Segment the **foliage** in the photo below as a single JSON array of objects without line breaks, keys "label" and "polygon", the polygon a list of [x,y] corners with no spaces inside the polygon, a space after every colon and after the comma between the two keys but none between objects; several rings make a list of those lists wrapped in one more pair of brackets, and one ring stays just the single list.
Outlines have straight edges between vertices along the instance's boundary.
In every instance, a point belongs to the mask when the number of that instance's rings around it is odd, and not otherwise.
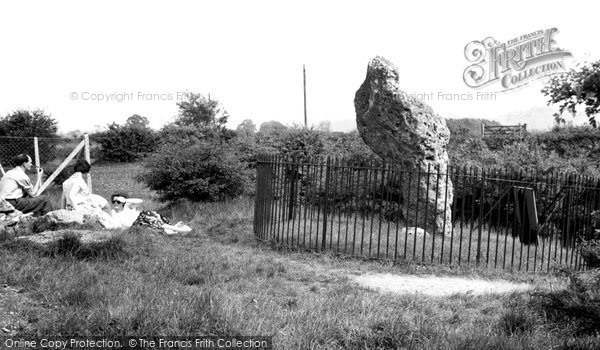
[{"label": "foliage", "polygon": [[44,111],[39,109],[34,111],[18,110],[8,115],[0,120],[0,136],[25,137],[57,137],[57,122],[50,115],[46,115]]},{"label": "foliage", "polygon": [[264,122],[260,125],[259,130],[260,133],[265,134],[270,134],[275,135],[280,134],[289,128],[287,127],[280,122],[276,121],[267,121],[269,122]]},{"label": "foliage", "polygon": [[131,116],[126,120],[125,126],[129,127],[140,128],[144,129],[149,127],[149,120],[145,117],[141,116],[137,114],[135,114]]},{"label": "foliage", "polygon": [[146,170],[138,178],[151,189],[157,191],[161,198],[165,200],[175,200],[184,198],[194,201],[217,201],[235,197],[252,191],[251,175],[247,165],[238,156],[235,148],[225,142],[215,142],[203,140],[193,143],[188,143],[183,147],[179,144],[163,144],[156,152],[146,159],[144,165]]},{"label": "foliage", "polygon": [[588,267],[596,268],[600,268],[600,240],[596,239],[592,239],[594,240],[585,241],[580,244],[580,249],[581,255],[585,262]]},{"label": "foliage", "polygon": [[576,111],[576,107],[581,104],[585,105],[585,112],[588,117],[590,124],[594,127],[598,127],[595,116],[600,110],[600,61],[584,64],[572,69],[568,72],[551,78],[541,92],[548,97],[548,105],[553,104],[559,104],[559,113],[554,114],[557,123],[564,123],[565,121],[562,115],[565,110],[575,115]]},{"label": "foliage", "polygon": [[154,130],[141,124],[130,124],[120,125],[116,123],[108,125],[107,130],[93,137],[102,145],[101,157],[103,161],[120,162],[132,162],[143,158],[154,151],[157,146],[157,136]]},{"label": "foliage", "polygon": [[256,126],[254,122],[250,119],[246,119],[241,123],[240,123],[236,129],[237,136],[249,138],[247,137],[253,137],[256,132]]},{"label": "foliage", "polygon": [[186,95],[187,99],[177,103],[179,110],[178,115],[176,119],[175,124],[180,126],[185,125],[192,125],[202,129],[211,129],[218,130],[224,128],[228,118],[228,114],[220,105],[218,101],[207,98],[200,94],[194,93],[190,93]]},{"label": "foliage", "polygon": [[[46,138],[57,137],[57,122],[43,111],[38,109],[33,111],[22,110],[18,110],[0,119],[0,157],[0,161],[5,166],[11,166],[13,157],[21,153],[29,154],[33,159],[34,155],[34,150],[33,137]],[[39,139],[38,143],[39,147],[40,161],[43,164],[54,157],[55,143],[50,140]],[[18,137],[17,139],[13,138],[2,138],[3,136]]]}]

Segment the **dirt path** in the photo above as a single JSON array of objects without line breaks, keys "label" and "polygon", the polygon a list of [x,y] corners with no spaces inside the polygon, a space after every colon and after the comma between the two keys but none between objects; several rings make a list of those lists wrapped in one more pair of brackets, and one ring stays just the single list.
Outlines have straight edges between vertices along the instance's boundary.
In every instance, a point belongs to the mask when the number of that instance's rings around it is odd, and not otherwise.
[{"label": "dirt path", "polygon": [[472,279],[457,277],[441,277],[430,275],[417,276],[411,275],[395,275],[387,273],[385,274],[368,274],[357,276],[350,276],[350,279],[355,282],[360,286],[385,292],[404,294],[420,293],[432,296],[446,296],[458,293],[477,295],[489,293],[507,293],[515,291],[525,291],[534,287],[532,285],[524,283],[514,283],[502,280],[491,281],[479,279]]}]

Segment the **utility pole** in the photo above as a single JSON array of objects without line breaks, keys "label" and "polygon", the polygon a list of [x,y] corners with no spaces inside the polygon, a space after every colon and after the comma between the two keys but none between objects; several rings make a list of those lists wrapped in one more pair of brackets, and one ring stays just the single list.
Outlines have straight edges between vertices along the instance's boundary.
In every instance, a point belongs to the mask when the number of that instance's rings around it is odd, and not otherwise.
[{"label": "utility pole", "polygon": [[307,128],[307,117],[306,98],[306,77],[305,66],[303,63],[303,78],[304,96],[304,120],[305,128]]}]

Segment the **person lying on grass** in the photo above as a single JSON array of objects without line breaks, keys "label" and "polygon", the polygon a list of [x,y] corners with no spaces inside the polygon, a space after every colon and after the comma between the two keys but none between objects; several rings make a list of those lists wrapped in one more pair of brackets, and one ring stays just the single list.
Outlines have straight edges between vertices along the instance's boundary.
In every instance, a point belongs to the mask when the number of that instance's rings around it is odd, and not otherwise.
[{"label": "person lying on grass", "polygon": [[113,206],[111,211],[111,215],[115,223],[117,223],[123,227],[140,226],[161,229],[167,234],[173,234],[181,232],[190,232],[192,228],[180,222],[172,226],[167,219],[160,214],[154,211],[140,211],[138,205],[144,201],[137,198],[129,198],[123,194],[117,193],[112,195],[111,196],[111,202]]}]

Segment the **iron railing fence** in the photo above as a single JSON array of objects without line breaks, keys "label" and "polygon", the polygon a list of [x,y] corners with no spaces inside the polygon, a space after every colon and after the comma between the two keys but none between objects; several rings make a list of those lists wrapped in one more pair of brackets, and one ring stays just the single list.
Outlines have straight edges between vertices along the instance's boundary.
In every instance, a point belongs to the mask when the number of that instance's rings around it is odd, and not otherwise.
[{"label": "iron railing fence", "polygon": [[[500,269],[542,272],[558,268],[581,269],[586,267],[578,248],[580,241],[594,237],[595,232],[590,213],[600,208],[600,184],[597,179],[579,175],[452,167],[442,169],[431,167],[426,171],[411,169],[405,166],[373,162],[359,166],[335,159],[296,159],[264,155],[257,162],[257,184],[254,217],[254,231],[257,238],[292,248],[334,252],[350,256],[453,265],[477,265]],[[431,225],[431,220],[421,218],[433,217],[444,222],[442,226]],[[408,205],[412,196],[417,196],[417,205]],[[448,227],[444,232],[435,232],[438,227]],[[428,184],[426,189],[415,184]]]}]

